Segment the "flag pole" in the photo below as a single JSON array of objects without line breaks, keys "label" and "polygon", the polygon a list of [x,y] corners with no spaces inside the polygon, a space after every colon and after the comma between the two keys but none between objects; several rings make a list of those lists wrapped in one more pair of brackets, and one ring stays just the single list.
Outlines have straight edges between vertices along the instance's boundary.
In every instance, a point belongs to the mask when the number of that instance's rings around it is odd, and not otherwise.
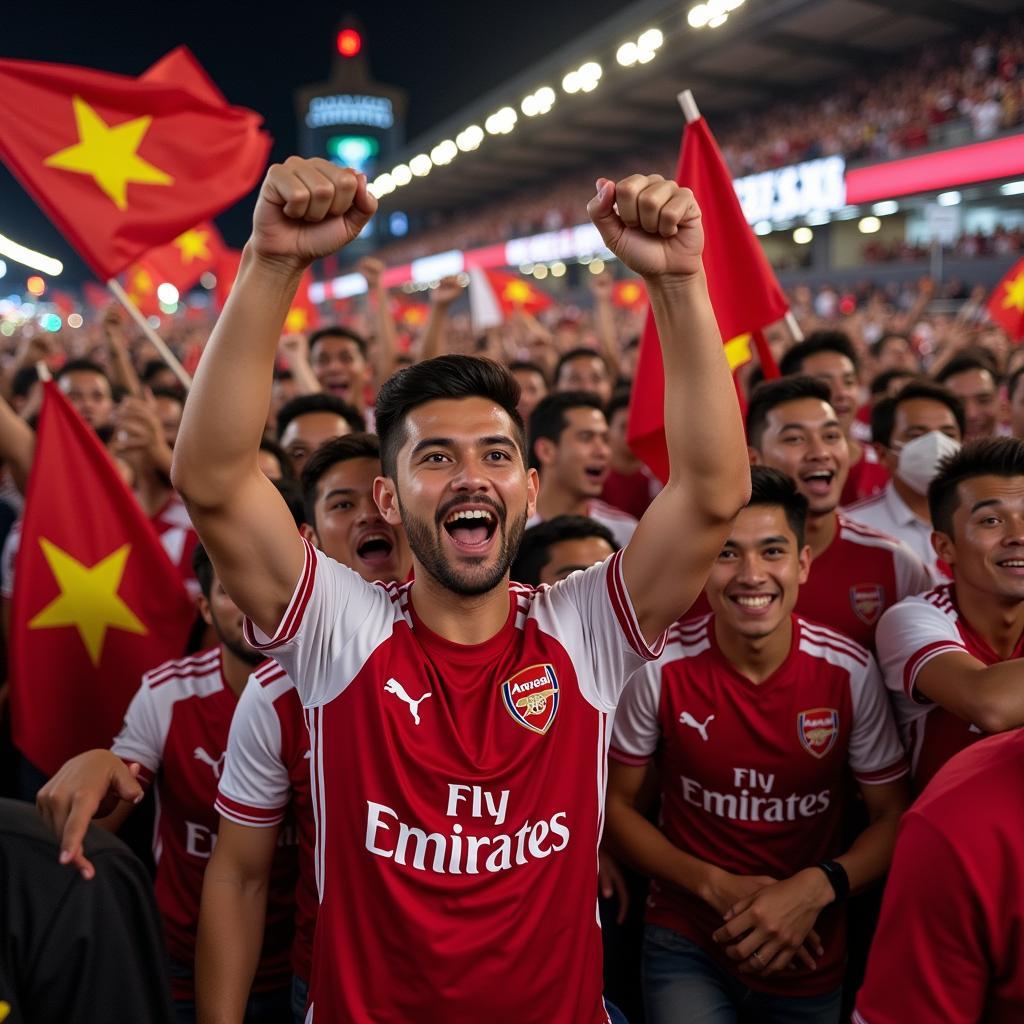
[{"label": "flag pole", "polygon": [[192,386],[192,378],[187,372],[163,340],[155,331],[117,280],[112,278],[106,282],[108,287],[117,300],[121,303],[138,326],[156,349],[160,356],[172,371],[187,391]]}]

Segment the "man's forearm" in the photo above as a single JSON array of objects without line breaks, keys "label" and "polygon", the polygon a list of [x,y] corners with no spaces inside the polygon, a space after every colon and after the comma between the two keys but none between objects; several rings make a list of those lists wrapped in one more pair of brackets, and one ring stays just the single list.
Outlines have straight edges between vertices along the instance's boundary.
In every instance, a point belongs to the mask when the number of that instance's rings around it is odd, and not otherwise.
[{"label": "man's forearm", "polygon": [[175,448],[173,483],[191,502],[201,506],[216,506],[233,491],[238,478],[254,468],[270,402],[274,364],[281,330],[301,277],[300,271],[256,258],[247,245],[235,285],[207,345],[188,398]]},{"label": "man's forearm", "polygon": [[842,865],[849,879],[851,894],[861,891],[882,879],[888,870],[891,862],[901,814],[898,810],[882,815],[870,824],[856,839],[847,852],[834,859]]}]

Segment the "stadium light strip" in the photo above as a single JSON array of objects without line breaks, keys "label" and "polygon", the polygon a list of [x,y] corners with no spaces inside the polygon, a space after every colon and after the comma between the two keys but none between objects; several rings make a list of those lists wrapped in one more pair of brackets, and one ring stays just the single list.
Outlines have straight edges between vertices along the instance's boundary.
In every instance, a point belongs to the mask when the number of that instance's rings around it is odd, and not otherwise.
[{"label": "stadium light strip", "polygon": [[60,275],[64,268],[60,260],[32,250],[0,234],[0,256],[5,257],[30,268],[54,277]]}]

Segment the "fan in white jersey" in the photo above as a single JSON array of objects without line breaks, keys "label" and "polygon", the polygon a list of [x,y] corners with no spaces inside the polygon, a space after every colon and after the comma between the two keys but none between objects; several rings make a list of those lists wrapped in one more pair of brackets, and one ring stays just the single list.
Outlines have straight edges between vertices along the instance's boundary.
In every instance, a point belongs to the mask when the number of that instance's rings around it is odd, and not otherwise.
[{"label": "fan in white jersey", "polygon": [[537,499],[536,510],[526,523],[529,528],[557,515],[585,515],[605,525],[611,532],[620,548],[628,543],[638,522],[634,517],[601,501],[600,496],[611,467],[611,453],[608,424],[601,399],[590,391],[560,391],[545,396],[531,413],[529,424],[530,464],[539,474],[540,492]]},{"label": "fan in white jersey", "polygon": [[[802,541],[807,505],[790,480],[779,471],[754,467],[752,501],[738,517],[705,586],[714,614],[674,627],[662,656],[631,679],[615,719],[608,796],[608,833],[612,845],[651,879],[644,953],[644,991],[647,1020],[653,1024],[674,1024],[732,1018],[740,1011],[757,1020],[839,1022],[844,961],[843,903],[847,895],[879,881],[888,867],[900,815],[907,805],[906,763],[879,674],[869,652],[834,631],[793,614],[799,586],[807,577],[811,554]],[[848,849],[844,849],[843,822],[850,770],[858,781],[871,821]],[[638,803],[660,790],[658,825],[652,823]]]},{"label": "fan in white jersey", "polygon": [[319,898],[308,1020],[406,1024],[409,1020],[566,1021],[594,1024],[608,1019],[601,995],[601,942],[596,917],[596,850],[601,827],[608,719],[628,674],[656,652],[663,631],[691,603],[750,487],[735,393],[703,277],[701,216],[691,193],[656,175],[601,181],[588,210],[606,245],[645,282],[659,329],[667,380],[666,419],[672,478],[641,521],[629,546],[600,565],[540,591],[508,584],[508,568],[536,499],[537,475],[527,469],[516,381],[495,362],[446,355],[404,369],[383,385],[375,404],[384,475],[375,481],[375,499],[387,523],[404,526],[413,554],[415,581],[402,587],[373,586],[296,538],[278,495],[255,469],[280,329],[306,266],[357,238],[377,206],[363,176],[319,159],[291,159],[270,169],[257,201],[253,231],[231,296],[208,344],[186,407],[172,475],[227,586],[251,619],[249,636],[269,649],[296,684],[311,729]]},{"label": "fan in white jersey", "polygon": [[[291,681],[275,662],[268,662],[257,671],[243,693],[232,721],[216,807],[221,817],[217,844],[205,875],[197,947],[197,1005],[208,1020],[236,1020],[247,998],[261,940],[267,880],[280,826],[290,811],[299,832],[299,883],[293,956],[293,1008],[300,1024],[305,1013],[317,903],[313,866],[313,813],[309,803],[309,742],[300,701]],[[332,559],[355,570],[364,580],[400,583],[409,577],[411,558],[403,531],[384,522],[373,499],[373,481],[380,473],[379,444],[372,434],[352,434],[325,442],[308,458],[302,476],[305,516],[302,535]]]},{"label": "fan in white jersey", "polygon": [[933,541],[938,555],[951,567],[954,582],[898,603],[884,615],[878,629],[879,658],[912,761],[915,784],[919,790],[957,752],[988,734],[1024,726],[1024,688],[1021,684],[1024,652],[1024,442],[1007,438],[970,442],[944,462],[928,493],[934,530]]}]

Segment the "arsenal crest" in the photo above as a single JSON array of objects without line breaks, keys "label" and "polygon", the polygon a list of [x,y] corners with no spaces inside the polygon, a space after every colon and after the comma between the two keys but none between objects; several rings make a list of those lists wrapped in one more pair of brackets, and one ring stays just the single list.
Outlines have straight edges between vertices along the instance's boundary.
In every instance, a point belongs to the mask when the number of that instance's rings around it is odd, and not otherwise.
[{"label": "arsenal crest", "polygon": [[798,713],[798,736],[803,747],[815,758],[823,758],[835,745],[839,732],[839,712],[834,708],[816,708]]},{"label": "arsenal crest", "polygon": [[531,666],[521,670],[502,684],[502,697],[507,711],[516,722],[534,732],[542,735],[547,732],[555,717],[559,699],[559,686],[553,666],[549,664]]},{"label": "arsenal crest", "polygon": [[884,588],[880,585],[874,584],[861,584],[850,588],[850,598],[852,607],[855,613],[865,624],[872,625],[877,621],[883,609],[885,594]]}]

